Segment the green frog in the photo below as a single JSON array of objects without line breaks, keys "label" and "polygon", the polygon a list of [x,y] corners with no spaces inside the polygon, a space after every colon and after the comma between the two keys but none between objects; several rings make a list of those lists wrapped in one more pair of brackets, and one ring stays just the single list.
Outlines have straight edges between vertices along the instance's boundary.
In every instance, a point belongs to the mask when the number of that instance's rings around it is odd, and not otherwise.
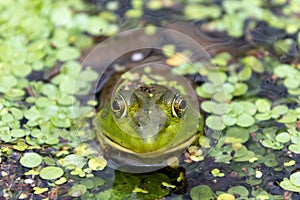
[{"label": "green frog", "polygon": [[108,159],[112,159],[116,164],[115,165],[128,167],[133,166],[160,166],[172,157],[177,157],[194,141],[196,133],[201,133],[203,128],[203,120],[200,114],[197,100],[192,96],[193,90],[183,77],[175,74],[168,69],[158,65],[159,66],[151,66],[135,68],[135,71],[130,71],[130,77],[120,76],[112,81],[114,84],[106,84],[105,88],[101,93],[99,98],[100,104],[97,113],[97,118],[96,122],[98,131],[97,133],[101,148]]}]

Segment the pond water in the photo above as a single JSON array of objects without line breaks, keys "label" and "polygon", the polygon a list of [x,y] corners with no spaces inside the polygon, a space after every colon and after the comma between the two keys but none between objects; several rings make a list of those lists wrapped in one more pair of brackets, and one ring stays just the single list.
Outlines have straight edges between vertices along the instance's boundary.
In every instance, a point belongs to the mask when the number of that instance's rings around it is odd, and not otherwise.
[{"label": "pond water", "polygon": [[0,2],[0,52],[0,142],[1,150],[0,197],[6,199],[187,199],[197,200],[272,199],[300,199],[300,51],[300,3],[296,0],[285,1],[275,0],[265,2],[254,1],[150,0],[145,1],[135,0],[118,1],[82,0],[60,2],[35,0],[31,3],[15,0]]}]

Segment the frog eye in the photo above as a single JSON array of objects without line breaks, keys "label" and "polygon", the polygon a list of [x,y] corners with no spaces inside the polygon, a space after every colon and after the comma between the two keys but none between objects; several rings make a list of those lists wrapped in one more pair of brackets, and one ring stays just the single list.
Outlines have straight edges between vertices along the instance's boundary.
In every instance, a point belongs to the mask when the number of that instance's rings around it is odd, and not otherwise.
[{"label": "frog eye", "polygon": [[178,118],[182,118],[185,112],[187,107],[187,103],[185,99],[182,98],[180,94],[176,94],[173,100],[172,105],[172,112],[173,116],[174,116]]},{"label": "frog eye", "polygon": [[115,117],[118,119],[119,119],[125,116],[126,114],[126,103],[122,95],[119,95],[113,99],[111,103],[111,108],[113,112]]}]

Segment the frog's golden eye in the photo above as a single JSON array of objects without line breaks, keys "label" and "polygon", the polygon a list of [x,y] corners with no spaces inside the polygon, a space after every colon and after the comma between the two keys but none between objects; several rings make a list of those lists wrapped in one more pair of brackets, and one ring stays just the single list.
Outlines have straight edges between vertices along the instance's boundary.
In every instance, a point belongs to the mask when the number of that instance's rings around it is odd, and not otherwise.
[{"label": "frog's golden eye", "polygon": [[176,94],[173,100],[172,105],[172,112],[173,116],[180,118],[182,118],[183,117],[187,107],[187,103],[185,99],[182,98],[180,94]]},{"label": "frog's golden eye", "polygon": [[120,95],[116,96],[112,101],[111,104],[111,108],[113,112],[115,117],[118,119],[119,119],[125,116],[126,114],[126,103],[122,95]]}]

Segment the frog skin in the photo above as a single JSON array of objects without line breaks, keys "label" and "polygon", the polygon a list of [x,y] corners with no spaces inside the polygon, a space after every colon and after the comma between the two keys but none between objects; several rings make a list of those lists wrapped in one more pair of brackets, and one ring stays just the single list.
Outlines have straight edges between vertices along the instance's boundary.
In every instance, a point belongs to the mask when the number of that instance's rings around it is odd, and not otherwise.
[{"label": "frog skin", "polygon": [[142,86],[135,90],[134,93],[128,91],[124,91],[114,95],[112,103],[104,106],[98,113],[97,117],[102,131],[111,141],[114,141],[116,146],[121,146],[138,153],[146,153],[158,150],[166,146],[176,135],[180,128],[182,120],[187,121],[188,116],[186,108],[186,100],[178,92],[174,92],[163,86],[157,85],[149,85],[147,86]]},{"label": "frog skin", "polygon": [[[169,86],[157,83],[146,84],[141,82],[137,83],[133,83],[129,81],[129,85],[136,85],[132,88],[127,88],[127,86],[118,86],[122,73],[116,72],[102,88],[99,98],[99,104],[96,121],[98,141],[106,158],[113,160],[119,165],[134,166],[152,165],[163,162],[172,157],[178,157],[195,139],[197,132],[202,135],[203,125],[203,121],[198,108],[196,108],[188,94],[184,94],[177,89]],[[161,67],[157,67],[156,75],[160,73],[163,77],[170,71],[163,71]],[[175,78],[171,76],[170,80]]]}]

